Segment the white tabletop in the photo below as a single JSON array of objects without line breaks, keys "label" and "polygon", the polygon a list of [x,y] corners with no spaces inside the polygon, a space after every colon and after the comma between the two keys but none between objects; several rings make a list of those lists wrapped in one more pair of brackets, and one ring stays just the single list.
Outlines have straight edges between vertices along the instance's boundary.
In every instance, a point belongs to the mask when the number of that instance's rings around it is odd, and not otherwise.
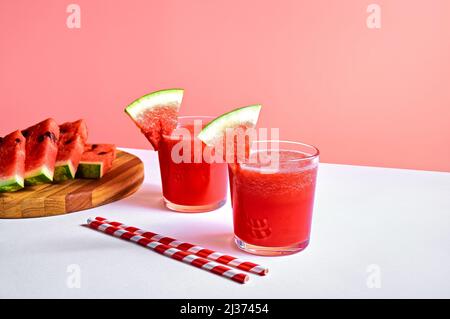
[{"label": "white tabletop", "polygon": [[[232,241],[232,215],[229,203],[217,211],[199,214],[182,214],[166,210],[162,203],[159,171],[156,152],[128,149],[145,161],[146,179],[140,190],[129,198],[102,207],[61,216],[16,220],[0,220],[0,298],[14,297],[57,298],[267,298],[384,298],[400,297],[450,298],[450,173],[320,164],[311,242],[306,250],[295,255],[283,257],[258,257],[240,252]],[[249,283],[242,285],[165,257],[139,246],[81,226],[87,217],[102,216],[173,237],[266,265],[271,269],[266,277],[251,275]]]}]

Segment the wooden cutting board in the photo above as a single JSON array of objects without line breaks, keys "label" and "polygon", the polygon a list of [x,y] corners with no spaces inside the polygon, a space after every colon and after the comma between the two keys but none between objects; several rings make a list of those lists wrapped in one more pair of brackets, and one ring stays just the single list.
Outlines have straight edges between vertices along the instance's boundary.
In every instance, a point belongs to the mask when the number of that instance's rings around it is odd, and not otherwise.
[{"label": "wooden cutting board", "polygon": [[112,169],[100,179],[96,180],[88,179],[77,179],[71,180],[58,184],[46,184],[28,187],[16,192],[10,193],[0,193],[0,218],[21,218],[40,217],[58,215],[92,208],[122,199],[137,191],[144,179],[144,167],[142,162],[138,157],[123,151],[118,151]]}]

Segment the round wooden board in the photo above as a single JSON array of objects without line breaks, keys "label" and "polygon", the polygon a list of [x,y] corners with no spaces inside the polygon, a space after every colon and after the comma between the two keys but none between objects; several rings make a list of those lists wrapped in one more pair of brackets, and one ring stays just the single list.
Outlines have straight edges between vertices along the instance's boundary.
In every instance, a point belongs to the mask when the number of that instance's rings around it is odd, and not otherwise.
[{"label": "round wooden board", "polygon": [[78,179],[70,180],[60,184],[46,184],[28,187],[16,192],[10,193],[0,193],[0,218],[22,218],[41,217],[57,215],[83,210],[99,206],[125,198],[138,190],[144,179],[144,167],[142,161],[137,157],[124,151],[118,151],[112,169],[100,179],[96,180],[90,179]]}]

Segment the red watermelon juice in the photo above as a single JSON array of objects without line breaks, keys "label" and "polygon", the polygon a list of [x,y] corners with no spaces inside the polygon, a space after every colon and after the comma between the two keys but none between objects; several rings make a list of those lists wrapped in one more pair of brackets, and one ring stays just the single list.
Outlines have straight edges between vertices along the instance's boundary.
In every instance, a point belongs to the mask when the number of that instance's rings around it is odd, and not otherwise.
[{"label": "red watermelon juice", "polygon": [[277,170],[269,169],[266,165],[259,162],[230,165],[230,181],[233,210],[235,241],[239,248],[245,251],[260,255],[281,255],[294,253],[303,250],[309,244],[318,162],[318,150],[305,144],[290,142],[279,142],[279,165]]},{"label": "red watermelon juice", "polygon": [[[163,195],[166,206],[171,210],[183,212],[203,212],[213,210],[223,205],[226,200],[228,175],[226,163],[207,163],[203,158],[202,154],[207,146],[194,136],[213,118],[207,117],[179,117],[177,128],[173,131],[171,135],[163,135],[158,147],[158,154],[160,167]],[[196,132],[194,126],[194,121],[201,121],[202,121]],[[180,150],[180,145],[185,146]]]}]

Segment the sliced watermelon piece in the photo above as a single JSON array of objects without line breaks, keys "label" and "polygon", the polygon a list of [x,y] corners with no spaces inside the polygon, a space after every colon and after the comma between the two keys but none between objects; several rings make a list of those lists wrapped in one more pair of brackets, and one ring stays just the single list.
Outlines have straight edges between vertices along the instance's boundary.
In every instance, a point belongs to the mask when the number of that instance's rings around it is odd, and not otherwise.
[{"label": "sliced watermelon piece", "polygon": [[20,131],[16,131],[9,134],[3,138],[0,137],[0,192],[11,192],[16,191],[24,187],[25,156],[25,150],[26,140]]},{"label": "sliced watermelon piece", "polygon": [[162,135],[170,135],[177,125],[178,113],[183,98],[184,90],[182,89],[168,89],[151,93],[143,96],[133,102],[125,108],[125,111],[131,118],[150,142],[155,150],[158,150],[159,143]]},{"label": "sliced watermelon piece", "polygon": [[78,169],[76,175],[78,177],[85,178],[98,179],[102,177],[111,169],[113,162],[116,157],[116,149],[115,145],[109,144],[86,144],[85,147],[84,152],[79,163]]},{"label": "sliced watermelon piece", "polygon": [[58,153],[55,166],[54,181],[59,182],[74,178],[78,167],[79,162],[83,153],[88,134],[86,124],[84,120],[81,119],[74,122],[68,122],[60,125],[60,137],[58,143]]},{"label": "sliced watermelon piece", "polygon": [[37,124],[22,131],[22,133],[26,139],[25,181],[25,185],[35,185],[53,181],[54,168],[58,150],[59,128],[55,120],[49,118]]},{"label": "sliced watermelon piece", "polygon": [[[249,128],[253,128],[256,126],[262,105],[257,105],[252,105],[235,109],[222,115],[221,115],[207,124],[198,135],[198,138],[207,145],[215,148],[216,153],[220,154],[226,162],[243,162],[249,157],[250,142],[251,144],[250,137],[246,131]],[[240,154],[240,148],[237,141],[244,141],[244,154]],[[233,134],[234,139],[229,141],[225,138],[228,131]],[[232,149],[233,153],[231,159],[228,158],[227,149]]]}]

